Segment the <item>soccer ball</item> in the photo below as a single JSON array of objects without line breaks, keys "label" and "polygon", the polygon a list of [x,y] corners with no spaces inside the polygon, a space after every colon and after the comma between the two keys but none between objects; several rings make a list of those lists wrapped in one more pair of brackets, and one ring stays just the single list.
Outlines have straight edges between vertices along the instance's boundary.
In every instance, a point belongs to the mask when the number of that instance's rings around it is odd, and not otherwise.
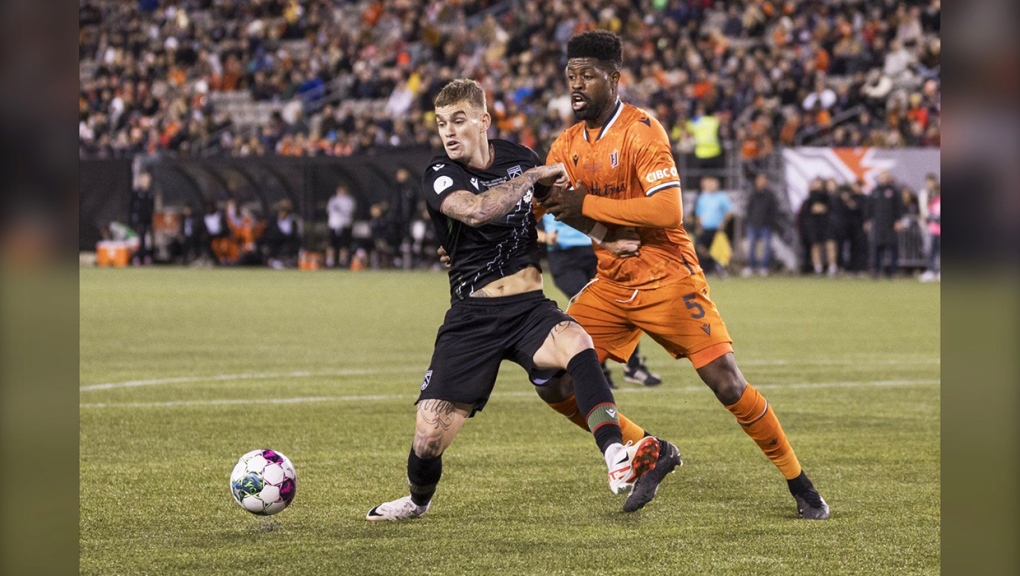
[{"label": "soccer ball", "polygon": [[285,509],[293,500],[296,493],[297,482],[295,469],[289,459],[281,453],[268,449],[257,449],[243,455],[238,461],[231,474],[230,485],[232,496],[237,504],[250,512],[260,515],[273,515]]}]

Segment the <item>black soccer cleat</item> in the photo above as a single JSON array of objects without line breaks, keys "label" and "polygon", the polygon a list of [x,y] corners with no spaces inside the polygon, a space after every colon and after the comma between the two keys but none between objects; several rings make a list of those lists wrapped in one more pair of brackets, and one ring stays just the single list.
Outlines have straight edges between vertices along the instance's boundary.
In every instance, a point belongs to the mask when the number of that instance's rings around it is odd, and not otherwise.
[{"label": "black soccer cleat", "polygon": [[830,516],[830,509],[828,504],[821,496],[803,471],[801,475],[792,480],[788,480],[789,489],[795,500],[800,517],[807,520],[827,520]]},{"label": "black soccer cleat", "polygon": [[623,512],[633,512],[639,510],[654,498],[660,484],[669,473],[673,472],[676,467],[682,466],[683,462],[678,449],[673,443],[659,439],[660,451],[655,467],[637,480],[631,493],[623,505]]},{"label": "black soccer cleat", "polygon": [[634,366],[628,365],[624,367],[624,380],[631,383],[640,384],[646,386],[657,386],[663,382],[660,376],[650,371],[645,363],[645,359],[642,357],[636,362]]}]

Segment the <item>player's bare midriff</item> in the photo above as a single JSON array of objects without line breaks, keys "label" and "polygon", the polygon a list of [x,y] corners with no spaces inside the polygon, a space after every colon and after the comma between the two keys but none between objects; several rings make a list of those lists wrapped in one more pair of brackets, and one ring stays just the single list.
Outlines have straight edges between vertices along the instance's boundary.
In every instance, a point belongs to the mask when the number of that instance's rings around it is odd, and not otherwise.
[{"label": "player's bare midriff", "polygon": [[509,296],[543,289],[543,280],[541,272],[531,265],[513,274],[496,280],[475,291],[470,297],[483,298],[489,298]]}]

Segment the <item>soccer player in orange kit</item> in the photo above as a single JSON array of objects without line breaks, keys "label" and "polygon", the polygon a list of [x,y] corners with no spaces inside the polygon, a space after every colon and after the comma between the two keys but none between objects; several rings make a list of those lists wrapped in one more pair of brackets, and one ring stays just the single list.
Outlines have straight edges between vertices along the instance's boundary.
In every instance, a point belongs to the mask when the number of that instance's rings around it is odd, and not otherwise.
[{"label": "soccer player in orange kit", "polygon": [[[687,356],[703,381],[786,478],[802,519],[827,520],[830,508],[805,474],[771,405],[743,376],[734,359],[732,341],[714,302],[709,297],[709,289],[692,243],[682,224],[680,181],[666,132],[658,121],[643,110],[620,101],[617,92],[623,53],[619,36],[598,30],[575,35],[568,41],[566,74],[575,117],[581,121],[562,133],[551,147],[546,163],[565,165],[573,187],[552,189],[540,202],[548,212],[595,238],[598,261],[598,277],[577,296],[567,311],[592,338],[600,362],[610,357],[622,362],[630,356],[643,330],[677,359]],[[599,239],[621,227],[636,227],[640,236],[640,250],[627,257],[615,256],[598,245]],[[654,469],[636,482],[631,497],[637,507],[651,500],[664,476],[655,474]]]}]

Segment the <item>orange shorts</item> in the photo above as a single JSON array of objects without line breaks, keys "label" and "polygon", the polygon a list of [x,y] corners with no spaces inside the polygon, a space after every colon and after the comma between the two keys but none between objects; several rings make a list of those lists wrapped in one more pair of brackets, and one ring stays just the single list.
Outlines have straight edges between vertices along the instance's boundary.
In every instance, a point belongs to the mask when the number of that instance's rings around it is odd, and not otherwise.
[{"label": "orange shorts", "polygon": [[577,295],[567,308],[567,313],[577,321],[592,338],[600,361],[611,358],[624,363],[629,358],[637,345],[643,331],[661,345],[675,358],[688,357],[697,369],[732,351],[732,341],[715,304],[709,297],[709,287],[701,271],[667,286],[645,290],[628,289],[596,279]]}]

